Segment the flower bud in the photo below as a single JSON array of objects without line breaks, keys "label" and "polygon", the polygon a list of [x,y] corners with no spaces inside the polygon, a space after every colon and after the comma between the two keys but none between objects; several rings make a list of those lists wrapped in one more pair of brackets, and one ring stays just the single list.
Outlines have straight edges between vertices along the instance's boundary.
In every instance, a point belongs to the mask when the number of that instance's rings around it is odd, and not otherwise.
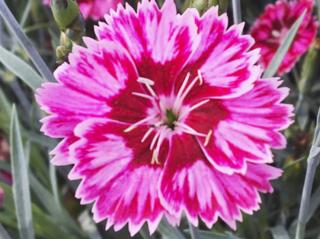
[{"label": "flower bud", "polygon": [[76,19],[80,16],[80,12],[79,7],[76,1],[74,0],[52,0],[51,3],[51,7],[54,18],[58,26],[61,30],[64,30],[70,27]]},{"label": "flower bud", "polygon": [[220,14],[226,11],[227,11],[229,0],[192,0],[191,6],[197,9],[201,13],[203,13],[211,7],[214,6],[219,6],[219,12]]}]

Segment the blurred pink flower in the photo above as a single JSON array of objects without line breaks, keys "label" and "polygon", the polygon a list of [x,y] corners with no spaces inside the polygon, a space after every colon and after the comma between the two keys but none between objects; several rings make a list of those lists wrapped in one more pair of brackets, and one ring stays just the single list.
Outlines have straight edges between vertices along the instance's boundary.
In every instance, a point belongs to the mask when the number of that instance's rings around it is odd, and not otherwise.
[{"label": "blurred pink flower", "polygon": [[[0,129],[0,161],[4,161],[9,159],[10,149],[8,142],[4,135],[4,134]],[[13,183],[12,182],[12,178],[11,173],[4,170],[0,169],[0,181],[9,184]],[[2,207],[4,200],[4,192],[2,188],[0,186],[0,207]]]},{"label": "blurred pink flower", "polygon": [[303,21],[294,40],[279,69],[277,74],[281,75],[290,71],[301,56],[307,51],[315,37],[316,36],[318,24],[316,20],[312,15],[314,0],[294,0],[290,1],[284,0],[280,0],[273,4],[267,5],[263,13],[256,21],[251,29],[251,34],[256,42],[253,48],[261,48],[261,55],[260,62],[265,69],[271,61],[277,50],[290,28],[303,12],[306,8],[307,11]]},{"label": "blurred pink flower", "polygon": [[201,18],[195,9],[188,9],[181,15],[177,14],[174,1],[167,0],[160,10],[154,1],[142,0],[136,13],[130,6],[119,6],[116,12],[106,16],[106,23],[101,23],[95,29],[98,40],[83,38],[87,47],[75,46],[69,57],[69,63],[64,63],[54,72],[58,83],[46,83],[36,92],[36,98],[42,109],[51,114],[42,120],[43,124],[42,131],[50,137],[63,139],[52,152],[54,156],[52,163],[56,165],[74,164],[69,176],[71,180],[82,179],[75,196],[84,204],[93,203],[94,221],[99,222],[107,218],[107,229],[112,226],[119,231],[127,222],[133,236],[146,221],[152,234],[164,214],[174,224],[179,223],[183,212],[196,227],[200,217],[209,228],[220,218],[232,228],[236,228],[236,220],[242,220],[241,211],[251,214],[259,208],[260,198],[258,192],[272,192],[272,187],[269,181],[281,176],[281,170],[265,164],[272,162],[271,148],[283,148],[287,141],[279,132],[291,123],[292,106],[280,103],[288,94],[288,88],[278,88],[281,82],[276,79],[260,79],[261,69],[255,64],[259,58],[259,50],[249,50],[255,41],[248,35],[242,35],[243,24],[228,27],[227,15],[218,16],[218,8],[211,8]]},{"label": "blurred pink flower", "polygon": [[[80,10],[84,18],[86,19],[90,18],[94,20],[98,20],[102,18],[103,18],[104,15],[109,13],[110,9],[116,9],[116,8],[118,4],[124,2],[121,0],[77,0],[78,4],[79,4]],[[43,0],[44,4],[49,5],[51,0]]]}]

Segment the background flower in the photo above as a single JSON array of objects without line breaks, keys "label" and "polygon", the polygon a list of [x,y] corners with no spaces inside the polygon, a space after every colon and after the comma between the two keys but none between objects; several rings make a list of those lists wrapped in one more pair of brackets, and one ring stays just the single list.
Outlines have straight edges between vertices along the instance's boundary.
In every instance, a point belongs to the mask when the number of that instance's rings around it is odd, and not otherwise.
[{"label": "background flower", "polygon": [[254,48],[261,48],[261,57],[260,62],[265,69],[271,61],[273,57],[288,31],[293,24],[306,9],[306,15],[290,48],[280,66],[277,74],[281,75],[290,71],[299,59],[308,49],[315,37],[316,36],[318,24],[315,17],[312,14],[314,4],[314,0],[280,0],[273,4],[269,4],[266,6],[264,11],[251,28],[251,34],[255,40]]},{"label": "background flower", "polygon": [[[100,19],[112,9],[116,9],[116,8],[118,4],[124,2],[121,0],[77,0],[78,3],[80,8],[81,13],[85,19],[86,19],[90,18],[94,20],[98,20]],[[50,0],[43,0],[44,4],[48,5],[50,4]]]}]

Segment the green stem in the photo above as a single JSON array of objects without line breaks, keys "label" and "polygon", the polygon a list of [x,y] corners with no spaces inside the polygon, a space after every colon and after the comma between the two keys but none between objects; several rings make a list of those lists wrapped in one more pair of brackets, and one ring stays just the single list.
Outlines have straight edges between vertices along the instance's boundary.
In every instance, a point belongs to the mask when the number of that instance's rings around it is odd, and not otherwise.
[{"label": "green stem", "polygon": [[55,81],[51,71],[49,69],[32,43],[27,37],[16,20],[12,14],[4,1],[5,0],[0,0],[0,14],[3,18],[7,25],[18,40],[24,49],[25,49],[33,63],[40,73],[45,80],[51,81]]},{"label": "green stem", "polygon": [[319,133],[320,125],[320,108],[319,110],[317,120],[317,125],[315,131],[313,143],[310,152],[307,163],[307,170],[303,188],[302,196],[301,200],[298,220],[296,232],[295,239],[304,239],[306,225],[309,218],[310,207],[312,187],[314,180],[316,171],[319,164],[320,154],[320,137]]}]

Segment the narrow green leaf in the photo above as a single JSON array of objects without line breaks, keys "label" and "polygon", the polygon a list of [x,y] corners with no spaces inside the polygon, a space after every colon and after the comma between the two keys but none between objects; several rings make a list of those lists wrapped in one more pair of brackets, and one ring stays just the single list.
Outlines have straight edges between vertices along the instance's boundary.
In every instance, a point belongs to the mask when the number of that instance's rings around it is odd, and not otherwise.
[{"label": "narrow green leaf", "polygon": [[10,104],[1,88],[0,90],[0,125],[3,130],[7,133],[9,133],[9,127],[11,108]]},{"label": "narrow green leaf", "polygon": [[43,80],[35,70],[25,62],[19,58],[11,52],[0,46],[0,62],[13,73],[17,76],[25,83],[33,89],[35,89],[39,87],[44,81]]},{"label": "narrow green leaf", "polygon": [[19,24],[9,9],[4,0],[0,0],[0,15],[2,16],[8,27],[15,36],[21,45],[25,50],[34,64],[37,69],[45,80],[51,81],[55,81],[55,80],[51,71],[46,64],[33,44],[28,38],[21,28]]},{"label": "narrow green leaf", "polygon": [[290,237],[287,231],[284,227],[285,226],[278,225],[278,226],[271,228],[271,231],[273,239],[290,239]]},{"label": "narrow green leaf", "polygon": [[178,239],[185,239],[185,238],[181,232],[176,228],[171,226],[166,220],[167,219],[162,219],[158,227],[158,230],[163,237],[163,238]]},{"label": "narrow green leaf", "polygon": [[306,13],[305,9],[301,16],[297,19],[288,32],[286,36],[282,42],[277,50],[276,54],[275,54],[263,75],[263,78],[266,78],[274,76],[278,70],[278,69],[281,64],[291,45],[301,24]]},{"label": "narrow green leaf", "polygon": [[241,22],[242,21],[241,18],[242,20],[241,7],[240,0],[232,0],[232,6],[233,18],[234,24],[237,24]]},{"label": "narrow green leaf", "polygon": [[93,221],[88,210],[87,209],[83,211],[78,218],[78,220],[84,232],[86,232],[86,233],[90,239],[102,239],[101,235],[100,235],[95,223]]},{"label": "narrow green leaf", "polygon": [[191,239],[200,239],[200,234],[198,228],[193,226],[191,222],[189,221],[188,220],[190,235],[191,235]]},{"label": "narrow green leaf", "polygon": [[21,134],[18,120],[16,112],[15,106],[13,106],[11,117],[10,134],[10,150],[12,163],[13,185],[12,187],[18,224],[19,231],[21,239],[34,239],[34,232],[32,218],[31,201],[29,184],[28,171],[28,166],[24,156],[24,151],[22,143]]},{"label": "narrow green leaf", "polygon": [[11,238],[3,226],[0,224],[0,238],[3,239],[11,239]]},{"label": "narrow green leaf", "polygon": [[52,216],[51,220],[60,226],[60,223],[63,228],[64,228],[76,235],[80,236],[82,233],[81,229],[75,223],[72,218],[66,210],[59,205],[57,205],[55,200],[53,196],[37,179],[30,171],[30,179],[32,191],[33,191],[44,207],[50,214]]},{"label": "narrow green leaf", "polygon": [[[199,235],[200,239],[240,239],[240,237],[238,237],[229,232],[221,233],[211,231],[207,231],[199,230]],[[191,234],[190,230],[188,230],[188,233]]]}]

